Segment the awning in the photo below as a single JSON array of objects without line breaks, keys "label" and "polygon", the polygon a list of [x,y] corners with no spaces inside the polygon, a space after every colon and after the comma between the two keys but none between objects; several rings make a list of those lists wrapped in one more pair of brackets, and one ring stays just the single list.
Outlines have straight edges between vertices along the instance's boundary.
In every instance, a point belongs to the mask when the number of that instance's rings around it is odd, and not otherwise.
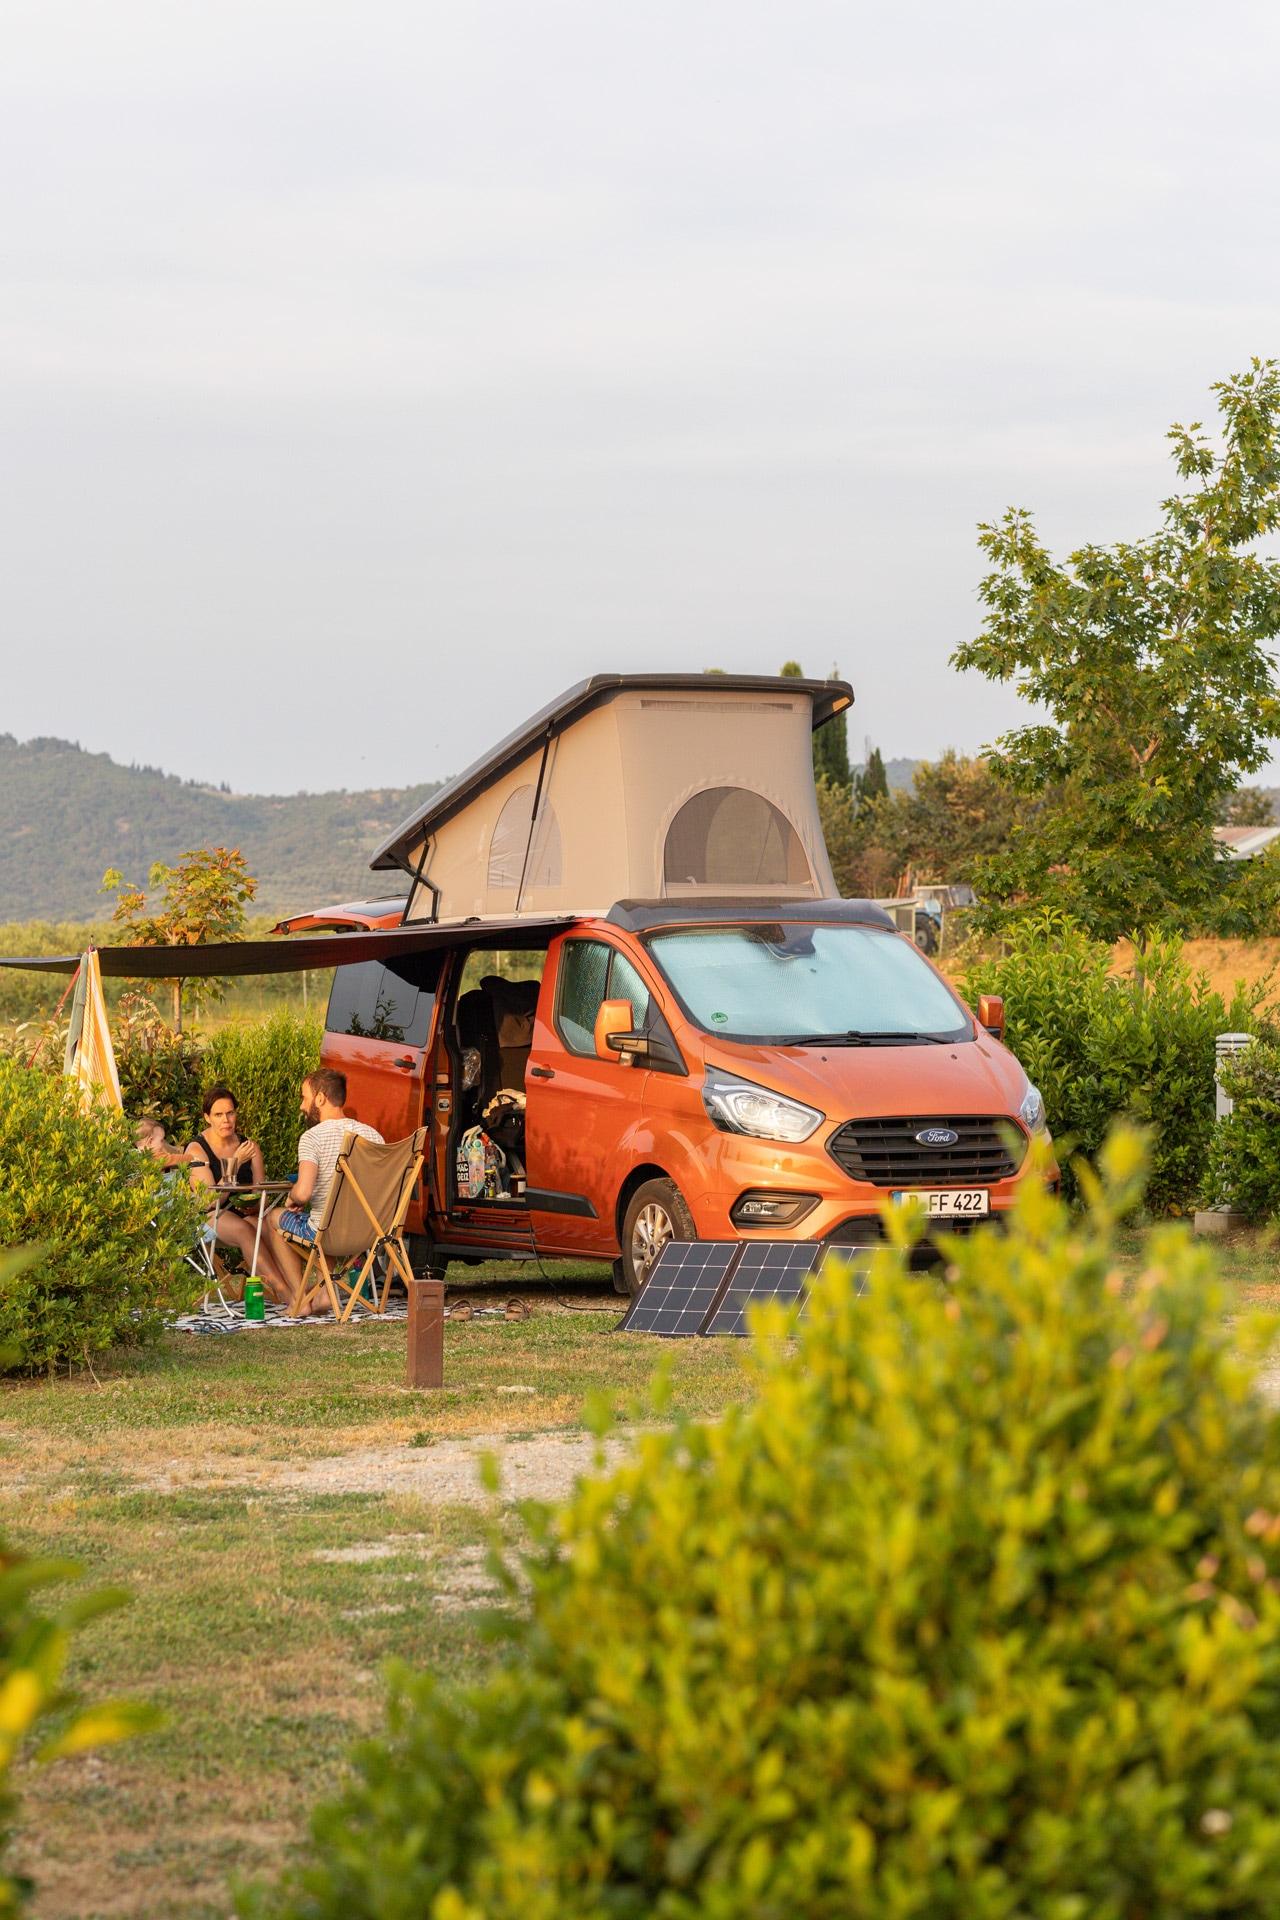
[{"label": "awning", "polygon": [[[102,947],[97,950],[102,977],[157,980],[258,975],[329,968],[341,965],[496,942],[517,944],[521,935],[530,935],[529,945],[543,946],[552,934],[572,924],[572,916],[525,916],[503,920],[472,920],[439,925],[410,925],[374,931],[358,931],[179,947]],[[54,956],[0,957],[0,967],[71,975],[80,963],[80,954]]]}]

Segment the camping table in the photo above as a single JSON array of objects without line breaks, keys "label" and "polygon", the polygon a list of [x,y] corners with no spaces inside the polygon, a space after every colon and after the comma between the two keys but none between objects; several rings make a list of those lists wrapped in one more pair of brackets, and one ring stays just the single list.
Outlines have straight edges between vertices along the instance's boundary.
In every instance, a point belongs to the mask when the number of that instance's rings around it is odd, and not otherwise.
[{"label": "camping table", "polygon": [[255,1277],[268,1196],[288,1194],[292,1186],[292,1181],[265,1181],[248,1185],[227,1182],[214,1184],[215,1205],[211,1224],[216,1238],[218,1221],[222,1208],[223,1196],[249,1198],[257,1196],[258,1208],[253,1254],[248,1278]]}]

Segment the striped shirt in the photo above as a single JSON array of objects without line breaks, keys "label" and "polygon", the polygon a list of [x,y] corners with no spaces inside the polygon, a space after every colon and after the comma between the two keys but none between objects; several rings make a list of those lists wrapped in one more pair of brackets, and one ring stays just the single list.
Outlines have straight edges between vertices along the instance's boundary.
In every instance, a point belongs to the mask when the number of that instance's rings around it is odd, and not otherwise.
[{"label": "striped shirt", "polygon": [[346,1118],[323,1121],[302,1133],[298,1148],[299,1165],[306,1160],[317,1166],[317,1178],[309,1208],[309,1216],[313,1228],[318,1228],[338,1158],[346,1140],[353,1133],[376,1144],[383,1144],[383,1136],[369,1125]]}]

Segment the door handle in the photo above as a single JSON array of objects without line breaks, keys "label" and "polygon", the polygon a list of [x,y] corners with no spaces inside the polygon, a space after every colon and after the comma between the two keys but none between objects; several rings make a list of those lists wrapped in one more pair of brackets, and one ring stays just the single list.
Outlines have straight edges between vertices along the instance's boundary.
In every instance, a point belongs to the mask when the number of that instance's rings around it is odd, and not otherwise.
[{"label": "door handle", "polygon": [[416,1064],[416,1058],[412,1055],[407,1055],[396,1058],[391,1064],[398,1068],[409,1070],[413,1069]]},{"label": "door handle", "polygon": [[554,1070],[546,1067],[536,1066],[532,1066],[528,1070],[531,1077],[536,1077],[545,1079],[549,1079],[555,1077]]}]

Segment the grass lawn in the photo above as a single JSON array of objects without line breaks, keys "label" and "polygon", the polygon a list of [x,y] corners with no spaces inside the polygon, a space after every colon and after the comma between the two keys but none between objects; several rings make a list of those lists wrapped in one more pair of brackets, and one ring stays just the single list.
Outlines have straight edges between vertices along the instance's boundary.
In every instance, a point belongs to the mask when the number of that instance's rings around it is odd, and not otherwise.
[{"label": "grass lawn", "polygon": [[[339,1780],[348,1745],[380,1717],[379,1666],[393,1654],[446,1673],[476,1674],[492,1656],[483,1631],[490,1508],[478,1490],[478,1458],[490,1446],[503,1462],[505,1515],[523,1494],[556,1497],[595,1456],[580,1419],[584,1400],[602,1389],[636,1403],[659,1360],[670,1366],[675,1407],[711,1416],[744,1390],[737,1342],[658,1342],[612,1334],[622,1303],[601,1289],[600,1268],[555,1268],[552,1282],[500,1269],[450,1272],[478,1304],[517,1294],[533,1308],[526,1322],[479,1318],[446,1326],[446,1389],[429,1395],[404,1388],[404,1323],[213,1337],[171,1336],[158,1350],[99,1368],[100,1379],[0,1386],[0,1531],[28,1549],[78,1556],[93,1582],[128,1586],[135,1600],[85,1633],[75,1675],[92,1695],[128,1693],[158,1701],[170,1715],[165,1731],[127,1746],[25,1774],[20,1863],[37,1878],[39,1920],[226,1915],[228,1876],[272,1869],[303,1834],[310,1804]],[[1271,1244],[1256,1242],[1223,1249],[1231,1310],[1280,1306],[1280,1260]]]},{"label": "grass lawn", "polygon": [[226,1915],[228,1875],[271,1868],[303,1831],[311,1802],[339,1779],[346,1748],[380,1716],[379,1667],[392,1655],[448,1672],[477,1672],[490,1655],[483,1632],[489,1504],[478,1488],[478,1459],[491,1446],[503,1463],[505,1500],[560,1494],[592,1463],[596,1443],[582,1430],[582,1403],[601,1388],[637,1402],[660,1357],[671,1365],[674,1405],[712,1415],[744,1390],[736,1342],[657,1343],[612,1332],[624,1303],[601,1289],[601,1268],[553,1268],[554,1285],[511,1268],[450,1272],[477,1304],[518,1294],[533,1310],[523,1323],[484,1318],[446,1325],[446,1389],[429,1395],[404,1387],[405,1324],[169,1337],[157,1350],[98,1367],[99,1378],[0,1386],[0,1532],[26,1549],[78,1557],[92,1583],[127,1586],[134,1602],[86,1631],[74,1675],[92,1695],[131,1694],[157,1701],[170,1716],[163,1733],[24,1776],[19,1864],[37,1880],[39,1917]]}]

